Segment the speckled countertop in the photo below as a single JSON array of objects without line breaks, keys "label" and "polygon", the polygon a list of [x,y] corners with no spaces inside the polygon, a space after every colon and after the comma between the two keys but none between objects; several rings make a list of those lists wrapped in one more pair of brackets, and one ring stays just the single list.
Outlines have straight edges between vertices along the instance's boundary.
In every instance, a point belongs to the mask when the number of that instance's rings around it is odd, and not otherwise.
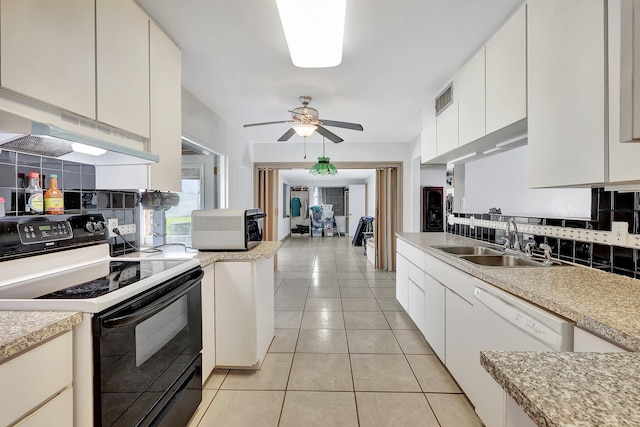
[{"label": "speckled countertop", "polygon": [[488,245],[488,243],[445,233],[397,233],[398,238],[451,265],[484,281],[575,322],[579,326],[596,333],[634,351],[640,351],[640,280],[579,266],[516,268],[482,267],[465,261],[432,247],[440,245]]},{"label": "speckled countertop", "polygon": [[282,243],[278,241],[264,241],[254,248],[248,251],[222,252],[213,252],[199,251],[196,257],[200,262],[202,267],[204,267],[217,261],[249,261],[253,260],[266,259],[274,256],[279,249]]},{"label": "speckled countertop", "polygon": [[75,325],[82,321],[82,317],[81,313],[68,312],[42,312],[20,311],[0,311],[0,363],[9,358],[23,351],[63,332],[69,331]]},{"label": "speckled countertop", "polygon": [[599,427],[607,427],[640,426],[640,359],[636,353],[579,353],[557,352],[488,352],[481,352],[481,364],[491,375],[539,426],[576,427],[582,426]]}]

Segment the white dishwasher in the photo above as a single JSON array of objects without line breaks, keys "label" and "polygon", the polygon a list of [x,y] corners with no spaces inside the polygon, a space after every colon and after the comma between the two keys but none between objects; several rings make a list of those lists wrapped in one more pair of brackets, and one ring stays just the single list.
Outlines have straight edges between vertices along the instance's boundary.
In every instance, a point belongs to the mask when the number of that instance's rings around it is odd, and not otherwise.
[{"label": "white dishwasher", "polygon": [[493,378],[479,364],[479,351],[487,350],[500,351],[573,351],[573,331],[574,323],[524,301],[517,297],[500,290],[486,283],[476,279],[473,322],[474,336],[474,366],[478,373],[471,378],[469,390],[465,390],[475,406],[476,411],[487,427],[504,427],[507,423],[507,395]]}]

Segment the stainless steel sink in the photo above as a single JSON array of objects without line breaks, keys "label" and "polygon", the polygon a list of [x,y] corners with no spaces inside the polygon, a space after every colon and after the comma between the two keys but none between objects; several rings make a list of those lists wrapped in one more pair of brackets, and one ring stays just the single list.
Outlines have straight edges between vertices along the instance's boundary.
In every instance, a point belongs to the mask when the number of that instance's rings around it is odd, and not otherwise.
[{"label": "stainless steel sink", "polygon": [[487,247],[481,246],[439,246],[435,248],[447,253],[454,255],[501,255],[504,253],[499,250]]},{"label": "stainless steel sink", "polygon": [[[482,266],[493,267],[548,267],[542,261],[515,255],[508,255],[479,255],[475,256],[471,255],[465,256],[461,256],[460,258],[472,263]],[[552,261],[551,266],[562,266],[567,265],[557,261]]]}]

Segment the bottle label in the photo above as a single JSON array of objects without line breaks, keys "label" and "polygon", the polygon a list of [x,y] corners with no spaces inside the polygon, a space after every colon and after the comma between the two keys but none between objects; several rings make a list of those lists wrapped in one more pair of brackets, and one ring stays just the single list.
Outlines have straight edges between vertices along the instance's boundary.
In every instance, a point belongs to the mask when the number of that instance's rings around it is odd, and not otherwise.
[{"label": "bottle label", "polygon": [[40,214],[44,213],[43,193],[34,193],[29,195],[27,202],[26,211],[35,214]]},{"label": "bottle label", "polygon": [[45,210],[47,214],[62,214],[64,211],[64,202],[63,198],[59,198],[57,197],[53,198],[49,198],[45,197],[44,204]]}]

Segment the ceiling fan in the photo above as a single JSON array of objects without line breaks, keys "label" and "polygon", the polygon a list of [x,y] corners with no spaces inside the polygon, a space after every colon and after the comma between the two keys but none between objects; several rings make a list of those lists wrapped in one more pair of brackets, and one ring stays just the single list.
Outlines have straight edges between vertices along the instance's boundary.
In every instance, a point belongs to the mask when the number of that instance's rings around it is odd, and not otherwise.
[{"label": "ceiling fan", "polygon": [[292,120],[276,121],[259,123],[245,124],[244,127],[248,127],[284,123],[295,123],[292,127],[279,138],[278,141],[287,141],[295,134],[306,137],[316,132],[335,143],[339,143],[344,140],[323,126],[328,126],[344,128],[354,130],[363,131],[363,127],[359,124],[330,120],[320,119],[318,110],[308,106],[312,98],[309,96],[300,96],[299,99],[303,107],[297,107],[289,111],[292,116]]}]

